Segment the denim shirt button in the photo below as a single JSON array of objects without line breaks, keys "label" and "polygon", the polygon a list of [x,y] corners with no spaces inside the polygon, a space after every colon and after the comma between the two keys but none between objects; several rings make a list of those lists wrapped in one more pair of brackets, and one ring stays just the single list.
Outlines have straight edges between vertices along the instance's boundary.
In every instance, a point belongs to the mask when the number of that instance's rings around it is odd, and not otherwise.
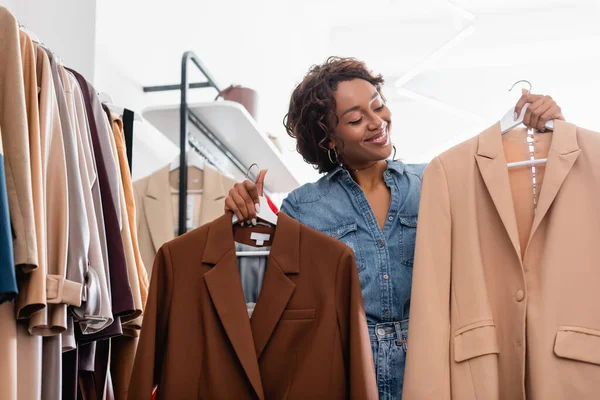
[{"label": "denim shirt button", "polygon": [[377,328],[377,334],[381,336],[385,335],[385,330],[383,328],[379,328],[378,330]]},{"label": "denim shirt button", "polygon": [[380,240],[378,243],[378,245],[380,248],[384,247],[384,245],[383,241]]}]

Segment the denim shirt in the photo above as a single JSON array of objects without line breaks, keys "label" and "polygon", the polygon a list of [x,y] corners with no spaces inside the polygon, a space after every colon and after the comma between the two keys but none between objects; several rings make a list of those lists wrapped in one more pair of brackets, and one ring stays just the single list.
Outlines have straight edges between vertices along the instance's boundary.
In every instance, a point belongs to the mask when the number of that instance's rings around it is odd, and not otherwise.
[{"label": "denim shirt", "polygon": [[[314,183],[306,184],[290,193],[283,203],[281,211],[303,224],[340,240],[354,251],[361,285],[365,311],[370,330],[372,342],[382,338],[390,332],[395,335],[392,323],[396,323],[396,331],[403,320],[402,329],[406,337],[409,314],[413,262],[422,175],[425,165],[410,165],[397,161],[389,161],[384,176],[385,183],[390,188],[391,200],[389,211],[382,231],[364,193],[345,168],[339,167]],[[404,367],[405,354],[394,356],[387,349],[385,357],[377,351],[377,345],[372,343],[381,399],[400,397]],[[397,343],[403,343],[404,353],[406,349],[405,338],[393,336]],[[396,369],[386,377],[382,369]],[[398,368],[402,374],[398,377]],[[388,387],[383,391],[382,386]]]}]

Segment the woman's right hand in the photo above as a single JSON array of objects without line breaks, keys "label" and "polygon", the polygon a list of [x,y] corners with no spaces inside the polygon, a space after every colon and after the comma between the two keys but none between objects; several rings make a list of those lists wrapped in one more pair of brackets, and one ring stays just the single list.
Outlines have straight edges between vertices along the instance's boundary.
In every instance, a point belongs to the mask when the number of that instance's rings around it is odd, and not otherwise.
[{"label": "woman's right hand", "polygon": [[259,196],[263,196],[263,191],[264,181],[267,170],[261,170],[255,183],[249,180],[236,183],[233,188],[231,188],[225,201],[224,212],[232,211],[237,217],[239,221],[245,221],[249,223],[256,224],[257,210],[259,207]]}]

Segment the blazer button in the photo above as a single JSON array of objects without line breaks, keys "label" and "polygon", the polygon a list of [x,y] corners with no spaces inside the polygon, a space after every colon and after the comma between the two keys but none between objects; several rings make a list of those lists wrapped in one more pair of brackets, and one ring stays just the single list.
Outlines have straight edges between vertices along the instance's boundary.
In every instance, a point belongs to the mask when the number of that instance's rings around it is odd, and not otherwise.
[{"label": "blazer button", "polygon": [[524,291],[519,289],[516,293],[515,295],[516,299],[518,302],[522,302],[525,296],[524,293]]}]

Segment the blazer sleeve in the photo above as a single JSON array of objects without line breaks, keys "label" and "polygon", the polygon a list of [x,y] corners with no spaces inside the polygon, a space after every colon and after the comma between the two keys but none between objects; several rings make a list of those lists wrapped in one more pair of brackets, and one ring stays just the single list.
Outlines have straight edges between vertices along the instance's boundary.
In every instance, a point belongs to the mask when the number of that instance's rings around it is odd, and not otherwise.
[{"label": "blazer sleeve", "polygon": [[128,396],[128,400],[146,400],[151,399],[154,386],[159,384],[162,373],[162,367],[168,331],[168,320],[173,288],[173,272],[170,252],[167,243],[159,249],[154,261],[147,303],[144,315],[144,319],[130,382]]},{"label": "blazer sleeve", "polygon": [[338,323],[341,340],[349,399],[366,400],[378,398],[378,390],[376,382],[374,365],[364,307],[358,272],[352,250],[347,247],[342,255],[337,272],[335,294]]},{"label": "blazer sleeve", "polygon": [[451,270],[451,214],[448,187],[444,169],[440,159],[436,157],[425,170],[423,180],[418,223],[412,288],[409,331],[409,345],[404,383],[403,396],[404,400],[426,400],[431,399],[442,400],[451,398],[450,371],[450,298]]}]

